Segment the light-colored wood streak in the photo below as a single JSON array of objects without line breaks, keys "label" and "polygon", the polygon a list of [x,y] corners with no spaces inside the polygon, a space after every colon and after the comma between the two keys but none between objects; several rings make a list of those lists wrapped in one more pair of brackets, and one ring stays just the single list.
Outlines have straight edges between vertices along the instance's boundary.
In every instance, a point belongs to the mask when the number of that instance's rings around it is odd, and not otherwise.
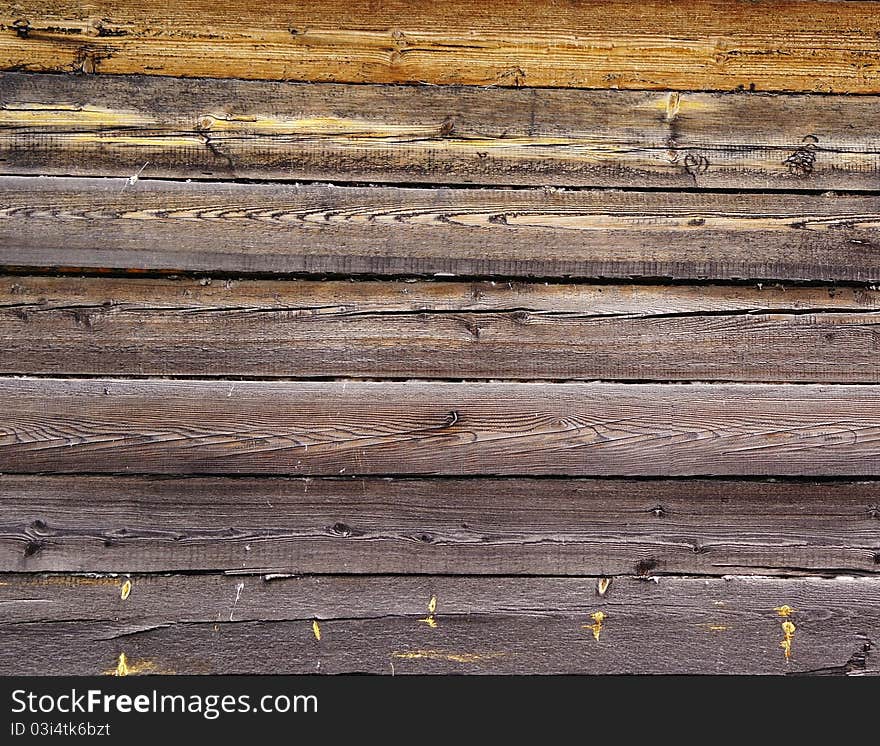
[{"label": "light-colored wood streak", "polygon": [[636,4],[622,0],[589,0],[579,3],[519,0],[499,0],[489,3],[455,0],[441,4],[328,0],[279,4],[270,0],[233,0],[220,5],[202,0],[185,0],[163,7],[160,15],[150,0],[104,0],[84,5],[65,0],[27,0],[0,7],[0,67],[31,71],[67,71],[328,81],[613,88],[735,89],[880,92],[876,38],[880,25],[874,3],[807,0],[770,0],[759,5],[744,1],[695,0],[685,3],[657,0]]},{"label": "light-colored wood streak", "polygon": [[0,563],[7,571],[124,573],[231,571],[272,573],[592,575],[753,574],[880,573],[880,482],[755,480],[471,479],[443,478],[296,478],[204,477],[170,478],[66,475],[40,476],[7,474],[0,477]]},{"label": "light-colored wood streak", "polygon": [[851,476],[880,474],[880,390],[877,386],[729,384],[494,383],[190,381],[98,379],[1,379],[0,386],[0,473],[99,472],[332,475],[373,474],[670,476],[703,475]]},{"label": "light-colored wood streak", "polygon": [[[310,673],[603,673],[878,674],[875,641],[880,634],[880,578],[660,578],[658,583],[635,578],[615,578],[602,597],[597,594],[598,577],[562,578],[411,576],[339,576],[274,578],[209,574],[196,576],[135,576],[128,599],[120,600],[120,578],[108,585],[83,582],[75,576],[6,576],[0,591],[0,666],[5,672],[28,675],[51,673],[93,675],[115,669],[121,652],[145,673],[167,671],[183,674]],[[789,659],[783,654],[780,608],[789,606],[795,630]],[[435,626],[420,623],[430,598],[436,598]],[[600,638],[593,637],[593,616],[598,610],[604,614]],[[313,635],[313,621],[320,622],[321,640]]]},{"label": "light-colored wood streak", "polygon": [[876,190],[880,184],[880,138],[874,130],[856,125],[880,117],[878,97],[611,91],[483,89],[270,83],[258,81],[10,74],[0,79],[0,156],[3,173],[131,177],[301,179],[338,181],[570,186]]},{"label": "light-colored wood streak", "polygon": [[0,177],[0,264],[22,266],[240,272],[371,274],[383,275],[438,274],[596,278],[607,277],[667,277],[681,279],[763,279],[873,282],[880,279],[880,201],[877,197],[794,194],[722,194],[710,193],[459,189],[177,182],[112,179]]},{"label": "light-colored wood streak", "polygon": [[162,279],[5,277],[0,280],[0,370],[1,374],[301,377],[345,377],[447,379],[528,379],[721,380],[880,383],[880,367],[874,363],[880,327],[880,291],[853,288],[581,285],[474,282],[215,281]]}]

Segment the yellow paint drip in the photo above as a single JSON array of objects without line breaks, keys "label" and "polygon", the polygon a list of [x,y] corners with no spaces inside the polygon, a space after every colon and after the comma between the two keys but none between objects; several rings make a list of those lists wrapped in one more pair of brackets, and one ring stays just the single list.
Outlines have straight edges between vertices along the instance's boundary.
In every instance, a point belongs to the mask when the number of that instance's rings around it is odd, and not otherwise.
[{"label": "yellow paint drip", "polygon": [[482,653],[463,653],[449,652],[434,650],[417,650],[415,651],[396,652],[392,653],[392,657],[400,659],[413,660],[423,659],[432,660],[441,660],[462,663],[477,663],[483,661],[490,660],[502,657],[506,655],[505,653],[496,652]]},{"label": "yellow paint drip", "polygon": [[115,676],[126,676],[129,674],[129,670],[125,653],[120,653],[117,666],[115,670]]},{"label": "yellow paint drip", "polygon": [[317,620],[313,620],[312,624],[312,628],[313,634],[316,640],[319,641],[321,640],[321,630],[319,624]]},{"label": "yellow paint drip", "polygon": [[437,600],[436,596],[432,596],[427,605],[428,615],[427,617],[418,620],[418,621],[426,624],[431,628],[437,628],[437,622],[435,616],[437,605]]},{"label": "yellow paint drip", "polygon": [[783,649],[786,660],[790,659],[792,652],[792,645],[796,629],[796,625],[790,619],[794,610],[789,605],[783,605],[774,609],[782,620],[781,627],[784,635],[783,639],[780,643],[780,647]]},{"label": "yellow paint drip", "polygon": [[604,620],[608,617],[603,611],[598,611],[591,614],[590,617],[593,621],[593,624],[589,625],[582,625],[582,629],[590,629],[596,641],[600,641],[600,637],[604,624]]},{"label": "yellow paint drip", "polygon": [[784,635],[784,639],[781,641],[780,646],[784,651],[785,658],[790,659],[792,652],[792,644],[796,630],[796,626],[789,620],[782,621],[782,628]]},{"label": "yellow paint drip", "polygon": [[121,600],[126,600],[129,596],[132,588],[132,584],[130,579],[127,579],[122,585],[120,595]]},{"label": "yellow paint drip", "polygon": [[104,672],[105,675],[124,676],[146,674],[173,674],[173,671],[163,670],[153,661],[148,660],[130,661],[123,651],[119,656],[116,667]]}]

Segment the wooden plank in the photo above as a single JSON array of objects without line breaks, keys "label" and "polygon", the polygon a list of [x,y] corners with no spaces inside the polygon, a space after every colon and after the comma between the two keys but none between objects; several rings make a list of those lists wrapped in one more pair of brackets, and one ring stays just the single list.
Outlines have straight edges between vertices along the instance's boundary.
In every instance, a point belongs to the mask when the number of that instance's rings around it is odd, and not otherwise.
[{"label": "wooden plank", "polygon": [[880,388],[871,385],[434,383],[209,381],[90,379],[0,379],[0,473],[99,472],[333,475],[372,474],[672,476],[709,475],[851,476],[880,474]]},{"label": "wooden plank", "polygon": [[880,573],[880,482],[733,481],[729,480],[383,479],[152,478],[119,476],[23,476],[6,474],[0,477],[0,564],[6,571],[131,572],[367,573],[564,575],[775,574]]},{"label": "wooden plank", "polygon": [[744,0],[693,0],[685,5],[665,0],[638,3],[598,0],[564,4],[523,0],[495,0],[489,3],[455,0],[441,4],[328,0],[280,5],[269,0],[234,0],[221,5],[203,0],[182,0],[157,14],[150,0],[101,0],[86,6],[67,0],[25,0],[0,7],[0,65],[3,69],[174,75],[394,83],[448,83],[482,85],[574,87],[797,90],[870,93],[880,90],[876,36],[880,27],[874,3],[806,0],[769,0],[757,6]]},{"label": "wooden plank", "polygon": [[[314,577],[267,580],[251,576],[134,576],[127,599],[121,600],[121,578],[40,577],[7,575],[0,589],[0,630],[3,634],[0,667],[6,674],[95,674],[116,672],[123,654],[127,674],[160,673],[460,673],[603,673],[878,674],[876,642],[880,633],[880,579],[662,578],[657,583],[631,578],[616,578],[600,597],[596,578]],[[782,644],[788,636],[789,658]]]},{"label": "wooden plank", "polygon": [[218,281],[206,286],[205,280],[0,277],[0,370],[2,374],[303,377],[448,378],[796,381],[880,383],[880,366],[876,366],[876,343],[880,328],[880,293],[872,290],[807,287],[650,286],[424,282]]},{"label": "wooden plank", "polygon": [[880,216],[880,199],[873,196],[468,189],[429,189],[314,185],[213,183],[12,177],[0,177],[0,265],[228,272],[494,275],[499,276],[645,277],[849,281],[880,281],[880,246],[875,227]]},{"label": "wooden plank", "polygon": [[369,182],[630,187],[877,190],[880,179],[880,135],[871,129],[853,126],[853,122],[875,121],[880,115],[878,97],[553,90],[478,89],[278,83],[133,77],[8,74],[0,79],[0,162],[4,173],[140,177],[298,179]]}]

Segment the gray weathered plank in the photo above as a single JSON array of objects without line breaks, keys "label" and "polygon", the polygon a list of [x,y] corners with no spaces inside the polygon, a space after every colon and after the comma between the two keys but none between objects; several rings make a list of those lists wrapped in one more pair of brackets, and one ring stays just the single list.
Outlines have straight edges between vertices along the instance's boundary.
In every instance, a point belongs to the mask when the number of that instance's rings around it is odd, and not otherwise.
[{"label": "gray weathered plank", "polygon": [[873,130],[852,124],[878,119],[880,98],[726,93],[485,89],[272,83],[231,80],[191,80],[145,77],[28,75],[10,74],[0,77],[0,155],[3,173],[201,178],[239,177],[355,181],[458,183],[514,185],[756,188],[763,189],[878,189],[880,140]]},{"label": "gray weathered plank", "polygon": [[[123,654],[126,673],[336,673],[340,672],[411,673],[603,673],[878,674],[876,645],[880,632],[880,578],[797,579],[739,578],[614,579],[600,597],[597,578],[460,578],[439,576],[307,577],[268,580],[252,576],[133,576],[126,600],[121,599],[123,578],[41,577],[6,575],[0,585],[0,671],[18,674],[95,674],[116,672]],[[783,622],[789,623],[790,658],[785,656]],[[605,614],[596,637],[597,613]]]},{"label": "gray weathered plank", "polygon": [[455,479],[173,478],[5,475],[0,476],[0,566],[8,571],[127,572],[222,571],[288,573],[410,573],[551,575],[716,574],[880,573],[880,482],[843,482],[818,483],[717,480]]},{"label": "gray weathered plank", "polygon": [[241,272],[504,275],[508,276],[637,277],[867,281],[880,280],[880,246],[875,225],[880,217],[880,198],[871,196],[469,189],[431,189],[310,185],[173,182],[138,180],[0,177],[0,265]]},{"label": "gray weathered plank", "polygon": [[880,388],[868,385],[361,382],[12,379],[0,379],[0,472],[102,472],[331,475],[374,474],[671,476],[694,475],[774,475],[835,476],[880,474]]},{"label": "gray weathered plank", "polygon": [[728,380],[880,383],[875,347],[880,328],[880,292],[835,288],[671,287],[402,282],[220,281],[207,286],[200,280],[8,277],[0,280],[0,373],[7,374],[310,377],[572,379]]}]

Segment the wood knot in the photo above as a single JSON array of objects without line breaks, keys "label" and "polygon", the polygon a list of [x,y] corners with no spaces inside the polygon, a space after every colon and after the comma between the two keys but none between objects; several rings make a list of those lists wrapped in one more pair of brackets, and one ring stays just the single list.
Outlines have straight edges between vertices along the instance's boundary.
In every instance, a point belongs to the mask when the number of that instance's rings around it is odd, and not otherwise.
[{"label": "wood knot", "polygon": [[458,423],[460,419],[459,413],[455,410],[451,410],[446,416],[443,427],[447,428],[452,427]]},{"label": "wood knot", "polygon": [[816,159],[816,150],[819,140],[815,135],[807,135],[803,140],[801,145],[788,157],[783,162],[791,174],[797,176],[809,176],[813,172]]},{"label": "wood knot", "polygon": [[345,538],[353,536],[355,532],[351,527],[346,524],[341,522],[337,522],[328,529],[331,534]]},{"label": "wood knot", "polygon": [[658,518],[664,518],[667,514],[667,512],[663,505],[659,504],[648,511],[653,515]]},{"label": "wood knot", "polygon": [[658,567],[658,563],[656,559],[652,558],[646,558],[637,562],[635,566],[635,571],[637,575],[644,576],[649,574],[650,572]]},{"label": "wood knot", "polygon": [[26,545],[24,551],[24,557],[30,557],[34,555],[40,551],[45,547],[46,542],[42,540],[31,539]]},{"label": "wood knot", "polygon": [[28,20],[24,19],[18,19],[12,22],[12,26],[17,36],[22,39],[27,39],[31,28]]}]

